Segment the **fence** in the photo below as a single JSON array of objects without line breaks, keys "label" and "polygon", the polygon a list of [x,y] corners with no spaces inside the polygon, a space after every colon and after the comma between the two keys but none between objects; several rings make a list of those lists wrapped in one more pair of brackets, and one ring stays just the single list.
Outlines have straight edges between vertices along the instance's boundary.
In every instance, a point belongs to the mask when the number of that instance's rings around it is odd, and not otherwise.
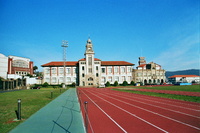
[{"label": "fence", "polygon": [[0,79],[0,91],[10,90],[17,89],[26,89],[26,79],[22,79],[10,80],[4,80]]}]

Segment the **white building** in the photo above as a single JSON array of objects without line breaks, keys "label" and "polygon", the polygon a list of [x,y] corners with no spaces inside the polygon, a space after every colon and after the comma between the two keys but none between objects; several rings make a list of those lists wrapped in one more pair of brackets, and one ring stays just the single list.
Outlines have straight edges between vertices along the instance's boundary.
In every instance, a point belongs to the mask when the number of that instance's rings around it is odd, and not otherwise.
[{"label": "white building", "polygon": [[168,78],[169,82],[173,83],[174,84],[178,82],[187,83],[200,83],[200,76],[194,75],[175,75],[173,76],[172,76]]},{"label": "white building", "polygon": [[0,54],[0,77],[1,77],[5,79],[7,78],[8,66],[8,57],[4,56],[6,55]]},{"label": "white building", "polygon": [[[132,68],[134,64],[124,61],[101,61],[100,59],[94,58],[94,54],[92,42],[89,38],[86,44],[85,58],[81,59],[78,61],[66,62],[66,79],[65,83],[68,84],[76,83],[76,85],[83,86],[98,86],[104,84],[108,81],[112,84],[116,81],[120,84],[124,82],[122,81],[127,81],[129,84],[132,80]],[[46,82],[50,84],[59,84],[63,83],[64,75],[64,62],[52,62],[42,65],[44,69],[44,82]]]}]

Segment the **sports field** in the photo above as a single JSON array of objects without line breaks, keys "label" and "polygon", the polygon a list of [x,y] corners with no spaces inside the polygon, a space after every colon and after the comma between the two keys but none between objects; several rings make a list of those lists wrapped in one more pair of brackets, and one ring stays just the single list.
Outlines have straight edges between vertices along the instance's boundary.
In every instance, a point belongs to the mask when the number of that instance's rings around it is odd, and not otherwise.
[{"label": "sports field", "polygon": [[[135,132],[139,133],[156,132],[172,132],[191,133],[196,133],[200,132],[200,103],[194,102],[183,101],[174,99],[164,98],[158,97],[125,92],[117,91],[110,88],[78,88],[78,92],[79,98],[81,102],[81,107],[84,119],[89,133],[116,132],[116,133],[125,132]],[[86,104],[83,103],[87,100],[87,109],[84,108]],[[86,115],[86,109],[89,115]],[[85,119],[86,116],[88,119]]]}]

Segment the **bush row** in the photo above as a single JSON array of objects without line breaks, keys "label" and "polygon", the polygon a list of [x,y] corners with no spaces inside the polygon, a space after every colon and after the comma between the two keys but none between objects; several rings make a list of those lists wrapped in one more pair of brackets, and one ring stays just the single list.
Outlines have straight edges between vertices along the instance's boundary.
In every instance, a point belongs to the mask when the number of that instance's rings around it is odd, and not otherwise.
[{"label": "bush row", "polygon": [[108,80],[105,85],[106,87],[113,86],[124,86],[133,85],[134,86],[135,85],[134,81],[131,81],[131,82],[129,85],[127,81],[123,81],[123,82],[124,83],[120,84],[116,81],[115,80],[114,84],[110,84],[110,82]]},{"label": "bush row", "polygon": [[[50,85],[46,82],[40,85],[36,84],[32,87],[40,87],[53,88],[61,88],[63,84],[62,82],[62,84],[54,85]],[[71,85],[66,85],[70,87],[75,87],[76,85],[77,84],[73,82]]]}]

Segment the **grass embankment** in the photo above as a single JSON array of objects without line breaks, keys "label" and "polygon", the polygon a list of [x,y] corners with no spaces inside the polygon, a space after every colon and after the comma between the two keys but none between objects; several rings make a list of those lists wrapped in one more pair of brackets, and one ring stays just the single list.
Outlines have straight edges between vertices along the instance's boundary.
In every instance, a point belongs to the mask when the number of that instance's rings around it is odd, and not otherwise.
[{"label": "grass embankment", "polygon": [[188,96],[172,94],[157,93],[153,92],[146,92],[131,90],[127,90],[132,88],[143,89],[148,89],[163,90],[180,91],[196,92],[200,92],[200,90],[199,85],[193,85],[191,86],[167,86],[151,87],[133,87],[117,89],[112,89],[114,90],[126,92],[139,94],[152,96],[168,98],[173,99],[181,100],[185,101],[196,102],[200,103],[200,97],[192,96]]},{"label": "grass embankment", "polygon": [[[67,89],[60,89],[46,88],[42,88],[38,90],[24,90],[9,92],[4,93],[0,93],[0,133],[6,133],[8,132],[31,116],[33,114],[40,109],[50,102],[66,90]],[[21,99],[21,115],[22,121],[14,122],[13,120],[17,118],[15,112],[16,109],[17,111],[17,99]],[[51,92],[53,92],[53,98],[51,98]]]}]

